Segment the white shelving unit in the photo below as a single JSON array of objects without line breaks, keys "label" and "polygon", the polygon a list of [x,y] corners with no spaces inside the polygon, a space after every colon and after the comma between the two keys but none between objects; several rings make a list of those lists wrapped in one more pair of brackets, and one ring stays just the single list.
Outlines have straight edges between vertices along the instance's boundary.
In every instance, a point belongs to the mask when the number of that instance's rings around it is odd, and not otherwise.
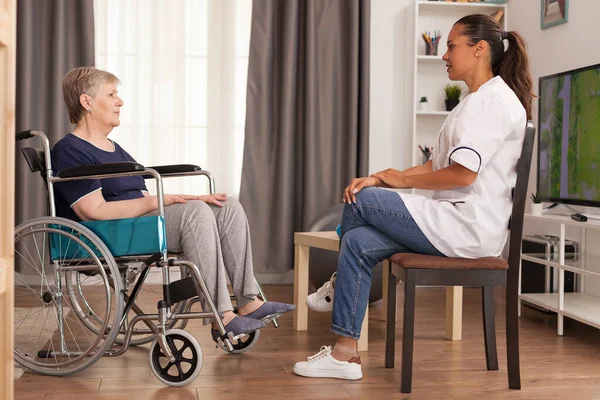
[{"label": "white shelving unit", "polygon": [[417,111],[416,114],[419,115],[432,115],[443,116],[447,116],[451,113],[447,111]]},{"label": "white shelving unit", "polygon": [[[507,27],[507,3],[454,2],[415,0],[414,15],[415,20],[414,71],[413,87],[412,140],[413,147],[412,156],[412,166],[422,162],[423,156],[418,148],[419,144],[423,146],[435,146],[435,142],[440,129],[449,113],[445,111],[443,88],[449,81],[442,56],[447,50],[446,42],[448,34],[455,22],[464,16],[478,13],[490,15],[501,9],[504,13],[501,23],[506,31]],[[436,30],[441,31],[442,37],[438,47],[438,56],[425,56],[425,44],[420,34],[427,31],[432,32]],[[426,96],[429,102],[428,111],[418,111],[418,103],[421,96]],[[462,84],[466,92],[466,85]]]},{"label": "white shelving unit", "polygon": [[[558,272],[558,292],[552,293],[533,293],[521,294],[521,289],[519,284],[519,297],[521,301],[526,301],[557,313],[558,318],[557,329],[558,336],[563,334],[563,320],[565,316],[600,329],[600,297],[596,291],[586,289],[586,278],[600,278],[600,255],[588,254],[586,247],[586,231],[590,229],[595,230],[600,230],[600,221],[593,219],[583,222],[574,221],[567,216],[549,215],[539,216],[525,215],[526,220],[547,222],[559,224],[560,228],[558,256],[554,255],[548,258],[546,254],[521,254],[521,259],[546,266],[555,268]],[[581,228],[581,242],[579,246],[579,252],[571,259],[566,259],[564,250],[566,226],[572,226]],[[564,274],[565,270],[577,274],[579,284],[577,293],[564,293]],[[520,312],[521,302],[519,302],[519,316]]]}]

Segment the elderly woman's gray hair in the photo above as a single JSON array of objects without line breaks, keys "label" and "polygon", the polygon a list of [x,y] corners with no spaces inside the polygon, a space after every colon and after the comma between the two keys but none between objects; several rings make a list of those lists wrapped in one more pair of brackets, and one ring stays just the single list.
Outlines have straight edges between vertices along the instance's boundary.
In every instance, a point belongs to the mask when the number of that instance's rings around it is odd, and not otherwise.
[{"label": "elderly woman's gray hair", "polygon": [[95,98],[98,87],[103,84],[110,83],[119,84],[120,82],[116,76],[109,72],[92,67],[81,67],[70,70],[64,77],[62,81],[63,93],[64,101],[66,105],[71,123],[76,124],[79,122],[85,110],[81,104],[80,97],[83,93]]}]

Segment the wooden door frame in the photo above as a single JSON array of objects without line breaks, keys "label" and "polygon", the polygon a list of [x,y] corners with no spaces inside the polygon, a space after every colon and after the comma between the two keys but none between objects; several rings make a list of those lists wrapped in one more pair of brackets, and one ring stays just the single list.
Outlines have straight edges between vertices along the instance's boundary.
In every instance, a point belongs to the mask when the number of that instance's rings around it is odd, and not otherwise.
[{"label": "wooden door frame", "polygon": [[14,388],[13,377],[13,331],[14,273],[14,200],[15,190],[14,186],[15,166],[15,84],[16,58],[16,0],[0,0],[0,194],[0,322],[0,399],[13,399]]}]

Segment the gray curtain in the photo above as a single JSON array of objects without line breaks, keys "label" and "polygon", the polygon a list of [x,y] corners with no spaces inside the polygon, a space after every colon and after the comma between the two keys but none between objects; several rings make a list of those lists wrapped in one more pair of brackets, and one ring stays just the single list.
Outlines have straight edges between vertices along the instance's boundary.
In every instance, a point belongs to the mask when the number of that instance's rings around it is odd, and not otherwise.
[{"label": "gray curtain", "polygon": [[[42,130],[50,138],[51,146],[72,129],[62,97],[62,78],[67,71],[75,67],[94,65],[94,34],[93,1],[69,0],[18,0],[17,5],[17,63],[16,86],[16,130]],[[47,215],[45,189],[39,174],[31,174],[20,149],[24,146],[42,147],[35,138],[24,142],[17,143],[15,192],[16,200],[16,224],[41,216]],[[18,264],[17,270],[22,270]]]},{"label": "gray curtain", "polygon": [[253,0],[248,78],[245,139],[240,198],[248,216],[252,235],[255,271],[260,272],[285,272],[293,267],[293,232],[306,230],[315,217],[328,208],[341,202],[343,189],[353,177],[367,175],[368,168],[369,77],[370,0]]}]

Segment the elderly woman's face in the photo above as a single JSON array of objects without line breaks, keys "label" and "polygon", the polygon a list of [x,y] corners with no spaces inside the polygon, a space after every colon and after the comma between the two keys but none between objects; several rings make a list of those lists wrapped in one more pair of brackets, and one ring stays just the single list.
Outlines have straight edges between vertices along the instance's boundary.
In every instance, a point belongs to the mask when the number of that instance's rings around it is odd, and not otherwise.
[{"label": "elderly woman's face", "polygon": [[95,97],[91,101],[91,115],[95,120],[108,126],[115,127],[120,125],[120,109],[123,105],[123,101],[118,95],[117,86],[113,83],[106,83],[99,86]]}]

